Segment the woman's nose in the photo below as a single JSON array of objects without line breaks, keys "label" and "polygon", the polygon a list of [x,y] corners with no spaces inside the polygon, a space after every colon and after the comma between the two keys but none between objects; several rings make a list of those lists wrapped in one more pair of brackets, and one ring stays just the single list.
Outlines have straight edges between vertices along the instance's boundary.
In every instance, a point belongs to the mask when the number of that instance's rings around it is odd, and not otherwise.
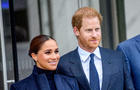
[{"label": "woman's nose", "polygon": [[52,53],[51,57],[52,59],[56,59],[57,57],[58,56],[54,53]]}]

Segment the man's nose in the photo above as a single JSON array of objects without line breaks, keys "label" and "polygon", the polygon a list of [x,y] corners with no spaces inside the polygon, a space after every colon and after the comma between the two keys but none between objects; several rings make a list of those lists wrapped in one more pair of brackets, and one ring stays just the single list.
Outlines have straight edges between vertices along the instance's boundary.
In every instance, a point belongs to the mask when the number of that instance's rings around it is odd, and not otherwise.
[{"label": "man's nose", "polygon": [[97,35],[97,33],[94,29],[92,32],[92,37],[96,37]]}]

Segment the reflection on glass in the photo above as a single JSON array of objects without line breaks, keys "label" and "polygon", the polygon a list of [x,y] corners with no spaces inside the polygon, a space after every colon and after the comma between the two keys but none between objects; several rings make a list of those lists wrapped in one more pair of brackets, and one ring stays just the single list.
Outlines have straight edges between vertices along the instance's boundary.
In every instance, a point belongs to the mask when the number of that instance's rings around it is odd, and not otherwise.
[{"label": "reflection on glass", "polygon": [[[56,0],[38,0],[40,4],[39,6],[40,12],[41,21],[42,31],[43,34],[48,34],[53,35],[53,36],[57,41],[59,45],[60,54],[63,55],[63,54],[76,48],[77,44],[77,42],[75,36],[74,36],[72,27],[71,22],[72,17],[75,11],[80,7],[88,6],[96,8],[98,11],[99,9],[99,0],[59,0],[59,2]],[[70,43],[71,42],[73,43]]]},{"label": "reflection on glass", "polygon": [[29,29],[28,25],[29,27],[28,20],[29,22],[28,18],[29,18],[27,10],[28,10],[27,3],[28,3],[27,1],[29,0],[15,0],[14,5],[15,22],[15,29],[17,45],[17,50],[18,62],[19,78],[20,80],[26,77],[30,74],[34,63],[28,55],[29,42],[30,38],[29,39],[30,35],[29,37],[30,33],[29,35]]},{"label": "reflection on glass", "polygon": [[2,60],[2,51],[1,47],[2,49],[1,44],[1,34],[0,37],[0,89],[3,90],[3,85],[4,87],[3,80],[3,73]]}]

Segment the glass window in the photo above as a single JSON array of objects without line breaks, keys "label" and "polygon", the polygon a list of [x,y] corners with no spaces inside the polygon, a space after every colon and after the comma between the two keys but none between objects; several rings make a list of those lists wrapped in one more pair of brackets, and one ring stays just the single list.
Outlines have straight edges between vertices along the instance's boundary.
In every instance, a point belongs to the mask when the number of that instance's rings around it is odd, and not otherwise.
[{"label": "glass window", "polygon": [[77,41],[73,32],[73,29],[71,24],[71,20],[74,13],[79,7],[88,6],[90,6],[96,8],[98,11],[99,9],[99,0],[59,0],[59,2],[56,0],[38,0],[40,4],[39,6],[40,10],[41,23],[42,31],[43,34],[48,34],[54,37],[57,41],[59,46],[60,54],[63,55],[63,54],[76,48],[77,46]]},{"label": "glass window", "polygon": [[139,34],[140,34],[139,26],[140,20],[140,7],[139,6],[140,0],[133,0],[135,1],[129,0],[125,0],[125,9],[126,23],[126,33],[127,39],[131,38]]},{"label": "glass window", "polygon": [[3,75],[3,84],[1,81],[0,84],[3,85],[2,90],[8,88],[7,86],[10,86],[11,82],[9,82],[9,80],[13,80],[14,78],[13,62],[13,57],[12,46],[11,31],[10,20],[9,5],[8,0],[2,0],[1,3],[1,11],[0,9],[1,15],[1,24],[0,24],[2,28],[1,29],[1,51],[0,51],[2,55],[1,58],[2,56],[2,62],[1,66],[2,68],[1,73],[2,73],[4,74],[0,74],[1,75]]},{"label": "glass window", "polygon": [[[16,40],[17,50],[18,66],[19,76],[19,80],[20,80],[26,77],[32,73],[32,71],[34,63],[32,59],[28,56],[28,52],[30,40],[36,35],[38,34],[39,30],[38,28],[36,33],[35,29],[30,28],[33,27],[34,24],[31,17],[35,17],[34,15],[35,9],[36,11],[37,5],[33,3],[36,1],[34,0],[14,0],[14,12],[13,12],[15,15],[15,28]],[[30,9],[32,9],[34,5],[36,5],[36,9],[35,7],[30,13]],[[34,19],[35,21],[34,22],[36,22],[37,18],[35,19]],[[31,3],[32,1],[32,5],[30,5]],[[36,26],[38,26],[37,24]],[[35,26],[34,28],[36,28]]]}]

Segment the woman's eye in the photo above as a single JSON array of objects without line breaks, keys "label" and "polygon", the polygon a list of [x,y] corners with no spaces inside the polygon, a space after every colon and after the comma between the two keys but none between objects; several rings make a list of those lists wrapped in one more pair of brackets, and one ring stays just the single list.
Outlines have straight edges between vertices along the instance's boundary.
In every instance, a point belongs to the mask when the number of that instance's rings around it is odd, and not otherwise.
[{"label": "woman's eye", "polygon": [[45,54],[49,55],[51,52],[45,52]]},{"label": "woman's eye", "polygon": [[59,53],[59,50],[56,50],[55,52],[56,54]]}]

